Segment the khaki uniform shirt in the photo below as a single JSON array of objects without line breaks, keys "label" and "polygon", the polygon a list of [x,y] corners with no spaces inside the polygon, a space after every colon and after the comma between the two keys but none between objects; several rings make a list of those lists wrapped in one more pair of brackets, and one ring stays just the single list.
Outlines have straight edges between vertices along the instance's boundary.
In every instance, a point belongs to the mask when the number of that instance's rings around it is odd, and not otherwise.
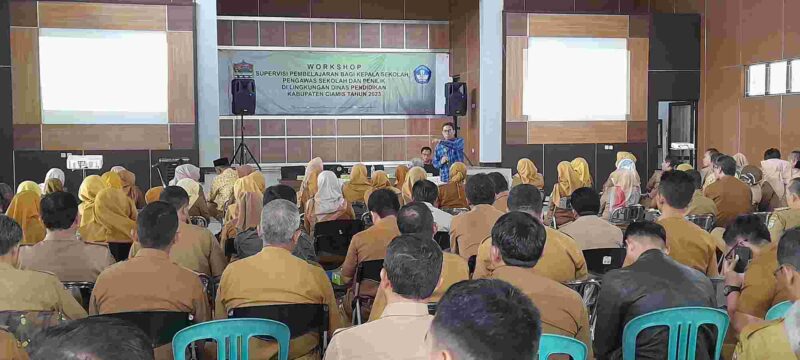
[{"label": "khaki uniform shirt", "polygon": [[13,334],[2,328],[0,328],[0,359],[11,360],[25,360],[29,359],[29,358],[26,352],[21,346],[21,345],[16,339]]},{"label": "khaki uniform shirt", "polygon": [[797,359],[795,355],[786,333],[784,319],[781,320],[748,325],[742,332],[740,339],[733,357],[734,360],[787,359]]},{"label": "khaki uniform shirt", "polygon": [[[180,222],[176,239],[169,252],[169,256],[172,261],[181,266],[198,273],[207,275],[212,277],[221,276],[227,263],[227,261],[221,246],[212,233],[205,228],[190,224]],[[141,245],[135,241],[131,248],[129,257],[134,257],[141,248]]]},{"label": "khaki uniform shirt", "polygon": [[[329,309],[329,333],[344,326],[344,320],[338,308],[331,284],[324,270],[294,256],[288,251],[279,247],[268,246],[257,254],[230,264],[224,271],[216,299],[215,319],[225,319],[229,310],[239,307],[284,304],[327,304]],[[315,332],[294,338],[290,341],[289,357],[294,358],[312,353],[319,342],[318,336]],[[278,352],[277,343],[251,339],[251,358],[266,359]]]},{"label": "khaki uniform shirt", "polygon": [[752,212],[752,193],[748,185],[733,176],[724,176],[724,178],[718,179],[704,190],[704,195],[714,201],[719,213],[716,220],[716,226],[723,227],[727,227],[738,215],[747,214]]},{"label": "khaki uniform shirt", "polygon": [[84,318],[88,315],[85,310],[63,286],[56,276],[43,272],[17,269],[9,264],[0,263],[0,311],[49,311],[60,312],[68,319],[72,320]]},{"label": "khaki uniform shirt", "polygon": [[560,335],[574,338],[584,343],[588,349],[588,359],[593,358],[588,312],[579,294],[562,284],[537,274],[532,269],[512,266],[500,266],[493,271],[489,278],[503,280],[518,288],[533,301],[540,313],[543,333]]},{"label": "khaki uniform shirt", "polygon": [[704,196],[700,190],[695,190],[691,201],[687,209],[687,215],[704,215],[709,214],[713,215],[717,217],[719,213],[716,205],[714,201]]},{"label": "khaki uniform shirt", "polygon": [[[584,278],[588,276],[588,269],[582,252],[572,238],[552,228],[546,227],[546,241],[542,255],[532,272],[557,282],[562,283]],[[489,277],[494,269],[490,258],[490,251],[492,244],[492,240],[489,236],[481,243],[476,262],[476,267],[472,279],[477,279]]]},{"label": "khaki uniform shirt", "polygon": [[337,331],[332,338],[331,342],[325,353],[325,360],[360,360],[370,360],[374,359],[399,360],[411,359],[427,360],[429,350],[426,345],[425,338],[433,318],[428,312],[427,304],[423,303],[404,302],[388,304],[380,319],[361,325]]},{"label": "khaki uniform shirt", "polygon": [[790,299],[790,295],[787,288],[782,287],[778,287],[774,272],[778,268],[777,253],[777,242],[773,242],[761,249],[761,253],[753,258],[744,275],[744,281],[741,293],[738,300],[737,311],[759,318],[764,318],[769,308],[779,303]]},{"label": "khaki uniform shirt", "polygon": [[380,260],[385,258],[388,245],[394,238],[401,235],[397,225],[397,219],[394,215],[379,220],[371,227],[353,236],[344,262],[341,268],[341,274],[344,280],[348,281],[354,277],[358,264],[365,261]]},{"label": "khaki uniform shirt", "polygon": [[669,249],[669,256],[678,262],[695,269],[705,274],[709,277],[715,277],[719,275],[717,267],[717,242],[712,238],[710,234],[695,224],[681,217],[662,217],[656,222],[665,228],[667,237],[667,246]]},{"label": "khaki uniform shirt", "polygon": [[115,260],[111,254],[107,244],[83,242],[75,237],[71,239],[59,239],[47,237],[43,241],[31,246],[21,246],[19,253],[19,264],[21,269],[25,269],[50,272],[57,276],[60,281],[70,281],[95,282],[100,273],[106,268],[114,264]]},{"label": "khaki uniform shirt", "polygon": [[482,240],[490,236],[491,230],[495,223],[504,213],[497,209],[491,205],[482,204],[474,207],[469,212],[463,213],[454,217],[451,223],[450,238],[450,246],[451,252],[458,254],[462,257],[467,260],[472,256],[477,255],[479,246]]},{"label": "khaki uniform shirt", "polygon": [[[447,290],[455,283],[465,280],[469,280],[469,271],[467,261],[455,254],[445,252],[443,255],[443,261],[441,273],[441,284],[435,289],[433,293],[425,302],[432,303],[438,302]],[[386,304],[386,294],[380,287],[372,306],[369,321],[373,321],[379,319],[385,310]]]},{"label": "khaki uniform shirt", "polygon": [[509,191],[505,191],[497,195],[494,203],[493,206],[497,209],[504,213],[508,212],[508,199]]},{"label": "khaki uniform shirt", "polygon": [[439,186],[438,191],[438,203],[440,208],[467,208],[468,204],[465,192],[465,185],[458,183],[448,183]]},{"label": "khaki uniform shirt", "polygon": [[779,210],[776,210],[770,217],[768,221],[768,226],[772,242],[778,242],[785,231],[800,226],[800,209],[783,209]]},{"label": "khaki uniform shirt", "polygon": [[588,216],[581,216],[574,221],[560,228],[559,230],[573,239],[582,250],[608,248],[620,248],[623,244],[623,233],[621,229],[606,220],[594,215]]}]

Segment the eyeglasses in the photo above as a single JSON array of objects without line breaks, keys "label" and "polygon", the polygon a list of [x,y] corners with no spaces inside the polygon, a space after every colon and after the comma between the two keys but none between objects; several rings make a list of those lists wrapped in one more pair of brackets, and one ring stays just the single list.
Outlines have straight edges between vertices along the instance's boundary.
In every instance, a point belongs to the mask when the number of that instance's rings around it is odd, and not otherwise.
[{"label": "eyeglasses", "polygon": [[442,132],[445,133],[451,133],[455,131],[452,129],[443,129]]}]

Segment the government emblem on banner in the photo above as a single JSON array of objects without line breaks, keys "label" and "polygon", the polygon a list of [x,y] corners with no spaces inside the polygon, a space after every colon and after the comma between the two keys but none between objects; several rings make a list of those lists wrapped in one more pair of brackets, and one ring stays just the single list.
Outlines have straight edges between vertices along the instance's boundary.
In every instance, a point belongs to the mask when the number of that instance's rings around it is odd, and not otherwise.
[{"label": "government emblem on banner", "polygon": [[254,65],[246,62],[242,60],[241,62],[233,64],[233,72],[235,78],[253,78],[254,74]]},{"label": "government emblem on banner", "polygon": [[420,84],[428,84],[430,81],[432,76],[432,72],[430,68],[425,65],[419,65],[414,71],[414,77],[416,82]]}]

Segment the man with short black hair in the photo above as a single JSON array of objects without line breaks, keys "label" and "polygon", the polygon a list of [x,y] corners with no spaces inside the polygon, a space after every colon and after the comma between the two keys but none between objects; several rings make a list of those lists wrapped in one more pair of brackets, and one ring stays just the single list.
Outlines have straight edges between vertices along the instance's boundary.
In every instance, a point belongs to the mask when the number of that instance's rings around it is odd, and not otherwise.
[{"label": "man with short black hair", "polygon": [[[550,227],[545,227],[547,239],[543,256],[537,263],[533,271],[540,275],[561,283],[583,278],[589,275],[585,259],[581,250],[574,239]],[[541,193],[535,186],[528,184],[521,184],[512,188],[509,195],[509,211],[519,211],[527,213],[542,222],[542,200]],[[494,269],[491,259],[492,233],[480,242],[473,279],[488,277]]]},{"label": "man with short black hair", "polygon": [[[603,278],[603,285],[597,299],[597,316],[594,341],[595,354],[598,359],[622,359],[622,330],[628,322],[638,316],[669,308],[694,306],[715,308],[715,292],[710,280],[703,274],[677,262],[666,254],[667,244],[666,230],[661,225],[648,221],[631,223],[624,234],[627,247],[627,257],[625,262],[631,265],[607,273]],[[667,331],[651,331],[643,331],[636,339],[636,359],[663,359],[667,357],[669,340]],[[703,327],[698,335],[696,350],[698,359],[712,359],[714,352],[715,338],[709,328]]]},{"label": "man with short black hair", "polygon": [[380,189],[371,193],[367,205],[373,221],[373,226],[354,235],[349,246],[345,260],[341,268],[342,279],[348,283],[354,276],[358,265],[365,261],[385,259],[388,244],[401,233],[397,226],[397,213],[401,207],[396,194],[388,189]]},{"label": "man with short black hair", "polygon": [[498,172],[492,172],[487,175],[489,175],[494,185],[495,197],[495,201],[492,205],[499,210],[504,213],[508,211],[508,206],[507,202],[508,198],[509,188],[508,182],[504,175]]},{"label": "man with short black hair", "polygon": [[442,253],[437,244],[432,241],[422,241],[413,235],[400,235],[392,240],[387,249],[381,276],[380,288],[386,296],[387,304],[380,319],[345,330],[336,331],[325,354],[325,360],[346,359],[402,359],[425,358],[427,351],[425,344],[425,338],[433,316],[428,314],[427,300],[441,282],[442,262]]},{"label": "man with short black hair", "polygon": [[752,194],[749,186],[735,177],[736,173],[736,162],[732,157],[725,155],[718,157],[713,167],[716,181],[704,189],[704,195],[714,201],[719,213],[716,223],[718,227],[727,227],[737,216],[750,213],[752,209]]},{"label": "man with short black hair", "polygon": [[600,205],[600,195],[591,188],[585,187],[574,190],[571,196],[570,200],[576,220],[561,227],[560,231],[573,238],[582,250],[606,248],[618,248],[622,247],[622,240],[623,234],[619,227],[613,225],[606,220],[598,216]]},{"label": "man with short black hair", "polygon": [[542,316],[542,327],[544,332],[574,338],[584,343],[589,350],[588,357],[593,359],[588,312],[581,298],[576,292],[553,280],[531,271],[541,258],[547,241],[545,226],[529,214],[522,212],[510,212],[499,218],[492,230],[492,244],[490,255],[494,269],[490,277],[496,279],[505,281],[518,288],[530,298],[540,311]]},{"label": "man with short black hair", "polygon": [[95,282],[99,274],[106,268],[115,263],[106,243],[93,243],[80,241],[77,236],[77,232],[80,225],[80,218],[77,199],[71,193],[63,192],[55,192],[45,196],[40,203],[41,217],[47,231],[44,240],[33,245],[19,247],[19,268],[25,269],[49,272],[54,274],[62,281],[70,281]]},{"label": "man with short black hair", "polygon": [[19,244],[23,237],[22,228],[12,219],[4,215],[0,215],[0,290],[0,311],[51,311],[61,313],[68,319],[74,320],[86,317],[87,313],[71,294],[65,290],[62,284],[57,277],[51,274],[37,271],[16,269],[16,265],[18,261]]},{"label": "man with short black hair", "polygon": [[492,206],[495,200],[494,184],[488,174],[475,174],[468,179],[466,185],[466,195],[472,209],[468,212],[457,215],[453,218],[450,231],[450,246],[451,252],[458,254],[466,260],[476,255],[481,241],[490,235],[491,228],[495,222],[504,213]]},{"label": "man with short black hair", "polygon": [[[224,253],[219,243],[212,233],[206,228],[194,225],[189,223],[189,195],[184,189],[178,186],[168,186],[162,192],[159,200],[171,205],[177,210],[179,224],[175,242],[170,248],[169,253],[170,259],[177,264],[195,272],[213,277],[221,276],[227,263]],[[134,242],[131,248],[129,257],[134,257],[141,247],[138,242]]]},{"label": "man with short black hair", "polygon": [[32,341],[29,350],[31,360],[73,360],[77,359],[106,360],[150,360],[154,359],[152,346],[148,337],[141,329],[126,321],[109,317],[92,317],[84,319],[71,321],[39,332]]},{"label": "man with short black hair", "polygon": [[708,232],[684,218],[693,195],[695,188],[692,179],[687,173],[680,171],[667,171],[662,174],[658,194],[654,200],[662,214],[657,223],[665,228],[667,235],[667,246],[669,250],[668,255],[678,262],[704,273],[710,277],[718,276],[717,254],[722,255],[724,249],[717,247],[717,243]]},{"label": "man with short black hair", "polygon": [[449,232],[453,216],[450,214],[434,206],[438,197],[438,187],[432,182],[428,180],[419,180],[412,186],[412,197],[414,202],[422,202],[429,208],[435,221],[438,231],[445,232]]},{"label": "man with short black hair", "polygon": [[434,165],[433,160],[433,150],[427,146],[422,147],[420,152],[421,156],[421,160],[423,161],[423,168],[425,169],[426,173],[430,173],[434,176],[440,176],[440,172],[438,168]]},{"label": "man with short black hair", "polygon": [[487,360],[532,359],[537,357],[542,329],[539,311],[529,298],[521,293],[518,289],[503,281],[483,279],[472,281],[463,281],[451,287],[437,306],[437,312],[431,325],[428,338],[431,348],[429,360],[469,360],[476,359]]},{"label": "man with short black hair", "polygon": [[691,170],[686,172],[692,179],[695,190],[692,196],[692,199],[687,209],[686,215],[712,215],[716,218],[718,214],[718,210],[714,201],[703,195],[702,188],[702,176],[700,172],[696,170]]},{"label": "man with short black hair", "polygon": [[[137,218],[138,241],[142,248],[134,257],[111,266],[100,274],[91,296],[89,312],[92,315],[142,311],[171,311],[190,313],[197,324],[211,319],[208,297],[197,273],[176,264],[169,257],[169,252],[175,241],[179,225],[179,217],[173,205],[160,201],[146,205]],[[155,349],[157,358],[170,358],[172,345],[168,344]]]},{"label": "man with short black hair", "polygon": [[791,180],[786,192],[786,200],[789,208],[780,209],[776,209],[770,217],[768,221],[768,226],[772,239],[780,239],[780,238],[785,230],[795,228],[800,226],[800,178],[796,178]]},{"label": "man with short black hair", "polygon": [[714,175],[713,166],[716,160],[716,158],[722,155],[716,148],[710,148],[705,151],[702,161],[702,169],[700,170],[702,177],[702,188],[704,189],[716,180]]},{"label": "man with short black hair", "polygon": [[781,159],[781,151],[775,148],[770,148],[765,151],[764,156],[764,160],[775,159]]}]

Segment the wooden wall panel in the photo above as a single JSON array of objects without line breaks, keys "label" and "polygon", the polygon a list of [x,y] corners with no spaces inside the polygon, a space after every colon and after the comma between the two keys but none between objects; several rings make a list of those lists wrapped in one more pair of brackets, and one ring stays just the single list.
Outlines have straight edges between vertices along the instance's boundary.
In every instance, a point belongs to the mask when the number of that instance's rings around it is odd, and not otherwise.
[{"label": "wooden wall panel", "polygon": [[193,33],[189,32],[167,32],[168,50],[169,74],[168,87],[168,113],[170,123],[195,123],[195,105],[194,62]]},{"label": "wooden wall panel", "polygon": [[627,142],[627,122],[623,121],[567,121],[541,122],[537,121],[528,123],[528,144],[566,144],[623,143]]},{"label": "wooden wall panel", "polygon": [[739,103],[743,95],[743,72],[741,67],[728,67],[728,68],[708,70],[707,77],[709,84],[715,84],[707,88],[706,107],[705,119],[708,123],[706,134],[706,147],[717,147],[721,152],[734,154],[738,151],[739,141]]},{"label": "wooden wall panel", "polygon": [[647,121],[648,95],[649,39],[638,39],[628,39],[628,49],[630,53],[630,114],[628,120],[635,121]]},{"label": "wooden wall panel", "polygon": [[39,2],[39,26],[43,28],[69,28],[92,29],[125,30],[143,30],[164,31],[167,27],[167,6],[95,3],[61,2]]},{"label": "wooden wall panel", "polygon": [[73,150],[78,149],[109,150],[169,149],[168,125],[114,125],[111,132],[109,125],[42,125],[42,140],[43,150]]},{"label": "wooden wall panel", "polygon": [[749,64],[762,61],[781,59],[783,38],[782,29],[783,25],[780,19],[782,15],[784,0],[746,0],[741,2],[741,58],[742,64]]},{"label": "wooden wall panel", "polygon": [[10,33],[12,76],[12,118],[14,124],[41,124],[41,107],[38,48],[38,28],[26,28],[12,27]]},{"label": "wooden wall panel", "polygon": [[584,15],[567,15],[555,14],[551,15],[537,14],[529,14],[529,36],[554,37],[590,37],[613,38],[627,38],[629,30],[629,20],[628,16]]},{"label": "wooden wall panel", "polygon": [[800,148],[800,127],[797,122],[800,117],[800,96],[788,96],[783,97],[781,123],[780,141],[782,154],[788,154],[792,151]]},{"label": "wooden wall panel", "polygon": [[707,36],[706,40],[707,58],[707,67],[713,68],[736,65],[740,64],[740,48],[741,30],[739,0],[735,1],[708,1],[705,17],[704,17]]},{"label": "wooden wall panel", "polygon": [[505,82],[506,92],[505,96],[506,108],[506,122],[527,121],[523,114],[523,88],[525,76],[526,59],[525,55],[529,38],[525,36],[506,37],[506,54],[505,59],[506,67]]},{"label": "wooden wall panel", "polygon": [[739,151],[747,156],[748,159],[755,160],[762,158],[764,151],[770,147],[780,147],[781,101],[780,97],[759,97],[757,98],[744,98],[741,102],[741,112],[740,127],[741,141],[739,147]]}]

